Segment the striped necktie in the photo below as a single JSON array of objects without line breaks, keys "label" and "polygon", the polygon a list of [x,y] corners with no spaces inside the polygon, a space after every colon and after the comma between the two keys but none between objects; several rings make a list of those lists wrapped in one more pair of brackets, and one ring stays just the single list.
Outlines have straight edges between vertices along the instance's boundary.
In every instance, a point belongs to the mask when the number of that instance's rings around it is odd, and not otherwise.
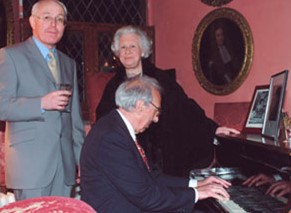
[{"label": "striped necktie", "polygon": [[53,76],[57,83],[61,82],[60,81],[60,76],[57,66],[56,59],[52,51],[49,51],[48,56],[49,60],[48,63],[49,69],[50,69]]},{"label": "striped necktie", "polygon": [[140,155],[142,158],[148,170],[149,172],[150,170],[150,168],[148,163],[147,158],[143,149],[138,142],[139,141],[135,141],[136,146],[140,154]]}]

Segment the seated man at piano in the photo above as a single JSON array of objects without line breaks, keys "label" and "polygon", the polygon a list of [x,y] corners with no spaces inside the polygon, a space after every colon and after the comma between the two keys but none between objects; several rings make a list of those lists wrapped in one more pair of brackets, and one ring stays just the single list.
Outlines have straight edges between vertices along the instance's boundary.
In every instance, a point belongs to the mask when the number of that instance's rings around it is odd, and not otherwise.
[{"label": "seated man at piano", "polygon": [[95,123],[87,136],[82,149],[80,162],[81,172],[81,199],[88,203],[98,212],[124,212],[129,213],[156,212],[201,212],[195,204],[199,200],[204,200],[207,198],[214,198],[221,201],[225,201],[229,199],[229,193],[225,190],[231,186],[229,182],[214,176],[201,180],[197,180],[186,178],[169,176],[159,172],[154,171],[148,162],[147,157],[137,139],[136,135],[146,130],[152,122],[158,123],[161,109],[161,88],[159,84],[155,79],[144,76],[141,76],[129,79],[121,84],[117,89],[115,97],[115,101],[118,108],[114,109]]},{"label": "seated man at piano", "polygon": [[258,187],[266,184],[270,184],[266,192],[266,194],[277,197],[281,197],[291,193],[291,182],[286,180],[283,180],[282,177],[276,174],[271,176],[262,173],[257,175],[252,176],[245,181],[244,180],[243,185],[251,187],[251,186],[255,186]]}]

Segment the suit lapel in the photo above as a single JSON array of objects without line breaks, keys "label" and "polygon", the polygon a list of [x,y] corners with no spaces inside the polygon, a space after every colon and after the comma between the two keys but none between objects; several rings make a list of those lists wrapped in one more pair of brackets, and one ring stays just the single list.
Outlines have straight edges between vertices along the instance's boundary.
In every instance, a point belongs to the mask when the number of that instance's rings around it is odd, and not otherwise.
[{"label": "suit lapel", "polygon": [[133,151],[134,151],[135,155],[138,160],[140,166],[141,165],[147,172],[148,170],[138,150],[134,140],[132,138],[127,127],[119,114],[115,109],[114,112],[115,110],[115,115],[118,120],[118,123],[119,121],[122,125],[122,128],[124,132],[128,138],[129,143],[130,141],[130,146]]},{"label": "suit lapel", "polygon": [[64,63],[60,63],[60,61],[64,62],[65,61],[62,56],[59,52],[58,50],[57,52],[58,58],[57,63],[60,74],[60,83],[69,83],[67,78],[67,74],[66,72],[65,74],[66,70],[64,66]]},{"label": "suit lapel", "polygon": [[[74,73],[74,68],[71,64],[68,58],[64,56],[63,52],[57,51],[58,55],[58,67],[60,72],[61,82],[62,83],[68,83],[73,85],[73,82],[74,76],[72,76]],[[62,63],[59,62],[61,61]]]},{"label": "suit lapel", "polygon": [[[29,38],[26,42],[27,53],[29,58],[31,58],[31,60],[33,63],[37,63],[41,68],[40,70],[36,69],[37,72],[41,72],[40,71],[44,72],[47,78],[55,85],[56,83],[54,78],[48,66],[46,61],[42,55],[38,48],[34,42],[32,38]],[[40,76],[42,76],[41,74]],[[37,73],[36,74],[37,76]]]}]

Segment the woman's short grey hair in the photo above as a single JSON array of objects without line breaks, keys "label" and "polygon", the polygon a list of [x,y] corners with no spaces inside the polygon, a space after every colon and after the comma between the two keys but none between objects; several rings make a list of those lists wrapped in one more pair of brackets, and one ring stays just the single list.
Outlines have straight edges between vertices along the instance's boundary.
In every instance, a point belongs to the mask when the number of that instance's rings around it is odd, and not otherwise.
[{"label": "woman's short grey hair", "polygon": [[120,37],[124,35],[130,34],[134,34],[138,36],[140,39],[140,45],[143,51],[143,53],[142,57],[144,58],[148,58],[152,51],[152,41],[148,36],[145,31],[141,30],[140,28],[129,25],[130,26],[125,26],[118,29],[115,33],[111,47],[111,49],[116,56],[118,56],[120,51],[119,46]]},{"label": "woman's short grey hair", "polygon": [[[31,11],[31,15],[37,15],[38,13],[38,8],[40,3],[44,1],[47,1],[45,0],[40,0],[36,2],[32,7]],[[66,6],[61,2],[57,0],[53,1],[60,5],[63,9],[65,14],[65,19],[67,19],[67,16],[68,12]]]},{"label": "woman's short grey hair", "polygon": [[149,106],[153,99],[152,94],[152,90],[154,89],[161,93],[162,89],[160,85],[156,79],[150,77],[143,75],[145,76],[140,76],[131,78],[125,81],[120,85],[116,91],[115,96],[115,102],[117,106],[122,108],[126,110],[126,111],[130,111],[135,107],[138,100],[143,100],[146,106]]}]

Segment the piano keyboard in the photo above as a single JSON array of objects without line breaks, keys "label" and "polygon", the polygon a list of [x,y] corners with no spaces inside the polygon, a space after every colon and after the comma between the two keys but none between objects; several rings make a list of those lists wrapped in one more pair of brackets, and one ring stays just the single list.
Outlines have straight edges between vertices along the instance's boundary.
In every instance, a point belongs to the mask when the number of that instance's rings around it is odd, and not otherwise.
[{"label": "piano keyboard", "polygon": [[233,213],[247,213],[246,211],[233,201],[231,200],[227,200],[229,201],[218,201],[218,202],[222,208],[228,212]]},{"label": "piano keyboard", "polygon": [[219,203],[227,212],[234,213],[251,213],[255,212],[264,213],[270,213],[279,212],[284,209],[288,199],[278,199],[265,194],[258,188],[254,187],[236,186],[231,186],[228,190],[230,197],[230,201],[219,201]]},{"label": "piano keyboard", "polygon": [[231,213],[274,213],[281,212],[285,207],[288,201],[288,198],[275,198],[265,194],[265,192],[269,186],[265,185],[258,187],[247,187],[242,185],[242,183],[247,177],[237,168],[220,168],[202,169],[192,170],[190,173],[190,178],[198,179],[203,179],[211,175],[217,176],[223,179],[230,181],[232,184],[232,186],[226,190],[230,193],[230,200],[226,201],[213,201],[219,204],[222,209],[226,212]]}]

